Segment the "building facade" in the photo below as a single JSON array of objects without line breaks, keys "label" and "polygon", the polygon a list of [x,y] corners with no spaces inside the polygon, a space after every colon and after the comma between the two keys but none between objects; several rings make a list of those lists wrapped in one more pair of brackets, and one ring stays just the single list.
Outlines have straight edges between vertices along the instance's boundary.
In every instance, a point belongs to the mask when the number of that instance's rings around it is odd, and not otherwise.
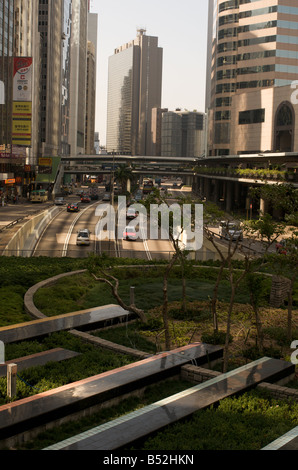
[{"label": "building facade", "polygon": [[11,78],[13,73],[13,63],[14,41],[14,0],[5,0],[0,3],[0,80],[3,84],[4,88],[4,103],[0,105],[0,145],[4,146],[11,145],[12,135],[12,82]]},{"label": "building facade", "polygon": [[204,151],[205,137],[205,117],[204,113],[177,110],[175,111],[162,112],[161,135],[161,154],[162,156],[182,158],[200,157]]},{"label": "building facade", "polygon": [[107,151],[135,155],[150,155],[152,151],[152,139],[151,130],[152,108],[161,108],[162,72],[162,49],[158,45],[158,38],[146,35],[145,30],[139,29],[137,38],[114,50],[114,55],[109,58],[108,83],[107,128]]},{"label": "building facade", "polygon": [[95,120],[96,98],[96,81],[97,59],[97,30],[98,18],[97,14],[88,12],[88,30],[87,53],[87,58],[86,101],[86,116],[85,139],[85,154],[96,154],[94,145],[95,139]]},{"label": "building facade", "polygon": [[94,154],[95,152],[94,146],[95,128],[95,82],[96,75],[95,60],[95,48],[92,42],[88,41],[87,52],[87,69],[86,92],[86,109],[85,144],[85,154]]},{"label": "building facade", "polygon": [[[237,102],[237,107],[242,98],[238,96],[244,93],[251,98],[254,91],[260,97],[269,94],[259,94],[260,90],[264,89],[288,86],[294,81],[298,79],[298,6],[296,0],[260,0],[248,2],[241,0],[209,0],[209,22],[207,64],[206,110],[208,114],[208,146],[207,155],[228,155],[235,152],[235,147],[232,141],[235,128],[239,122],[239,112],[252,111],[251,106],[238,110],[238,116],[233,110],[233,103]],[[263,120],[263,111],[264,107],[262,103],[255,104],[254,113],[250,113],[254,124],[261,124]],[[272,141],[267,151],[281,146]],[[245,114],[241,114],[240,120],[246,119]]]},{"label": "building facade", "polygon": [[86,113],[86,85],[87,76],[86,72],[87,62],[87,39],[88,17],[88,0],[72,0],[72,25],[70,45],[71,56],[70,67],[71,65],[70,80],[70,134],[69,138],[70,152],[73,155],[85,153],[85,135]]}]

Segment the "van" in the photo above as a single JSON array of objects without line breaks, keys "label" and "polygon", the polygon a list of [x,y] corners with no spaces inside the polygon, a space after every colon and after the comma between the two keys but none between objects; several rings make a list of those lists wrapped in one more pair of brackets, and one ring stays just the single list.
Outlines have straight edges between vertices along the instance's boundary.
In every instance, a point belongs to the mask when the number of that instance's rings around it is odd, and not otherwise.
[{"label": "van", "polygon": [[79,245],[90,245],[90,237],[91,231],[90,233],[89,229],[83,229],[78,231],[77,236],[76,244]]}]

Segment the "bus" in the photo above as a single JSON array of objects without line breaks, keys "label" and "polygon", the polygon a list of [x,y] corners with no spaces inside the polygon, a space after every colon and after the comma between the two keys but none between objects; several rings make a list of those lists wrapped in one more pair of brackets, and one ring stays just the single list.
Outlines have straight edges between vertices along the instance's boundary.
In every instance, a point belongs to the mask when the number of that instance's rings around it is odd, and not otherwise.
[{"label": "bus", "polygon": [[153,180],[148,178],[144,178],[143,181],[143,194],[148,194],[152,191],[154,186],[153,184]]},{"label": "bus", "polygon": [[30,201],[33,202],[46,202],[48,199],[47,191],[43,189],[34,189],[36,190],[32,190],[30,194]]}]

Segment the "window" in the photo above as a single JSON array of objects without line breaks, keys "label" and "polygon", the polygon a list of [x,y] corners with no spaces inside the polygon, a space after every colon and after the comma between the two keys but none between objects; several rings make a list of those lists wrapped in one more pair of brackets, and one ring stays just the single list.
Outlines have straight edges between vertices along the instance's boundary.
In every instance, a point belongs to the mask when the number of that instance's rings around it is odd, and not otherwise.
[{"label": "window", "polygon": [[239,125],[246,124],[248,124],[261,123],[265,121],[265,109],[253,109],[255,110],[250,110],[239,112]]}]

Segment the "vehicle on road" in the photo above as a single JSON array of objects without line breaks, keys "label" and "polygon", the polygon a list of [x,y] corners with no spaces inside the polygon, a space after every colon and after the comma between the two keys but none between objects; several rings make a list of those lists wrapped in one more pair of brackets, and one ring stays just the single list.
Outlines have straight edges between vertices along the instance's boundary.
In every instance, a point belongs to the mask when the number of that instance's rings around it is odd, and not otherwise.
[{"label": "vehicle on road", "polygon": [[103,197],[103,201],[110,201],[111,198],[110,193],[105,193]]},{"label": "vehicle on road", "polygon": [[78,212],[80,210],[79,205],[79,203],[70,203],[67,207],[67,212]]},{"label": "vehicle on road", "polygon": [[132,207],[129,207],[127,211],[127,216],[126,214],[127,219],[132,219],[136,218],[139,214],[139,212]]},{"label": "vehicle on road", "polygon": [[84,203],[89,203],[91,199],[90,199],[89,195],[85,194],[82,194],[81,198],[81,202]]},{"label": "vehicle on road", "polygon": [[32,190],[30,194],[30,201],[33,202],[46,202],[48,199],[48,194],[46,190],[42,189],[34,189],[36,190]]},{"label": "vehicle on road", "polygon": [[90,245],[90,237],[91,231],[90,233],[89,229],[85,228],[86,229],[79,230],[77,234],[76,244],[79,245]]},{"label": "vehicle on road", "polygon": [[124,231],[123,234],[123,239],[132,241],[136,241],[137,237],[136,233],[135,228],[131,226],[127,226]]},{"label": "vehicle on road", "polygon": [[66,202],[64,198],[62,197],[56,197],[54,201],[54,204],[57,205],[64,205]]},{"label": "vehicle on road", "polygon": [[142,192],[140,191],[136,193],[135,197],[135,201],[141,201],[143,198]]},{"label": "vehicle on road", "polygon": [[234,223],[236,222],[221,221],[220,223],[219,230],[219,234],[220,238],[224,238],[228,240],[237,240],[242,241],[243,239],[243,232],[239,225],[240,224]]},{"label": "vehicle on road", "polygon": [[93,200],[98,200],[99,197],[98,192],[98,187],[94,186],[90,188],[90,199]]},{"label": "vehicle on road", "polygon": [[153,184],[153,180],[151,179],[145,178],[143,181],[143,194],[149,194],[152,190],[154,185]]}]

